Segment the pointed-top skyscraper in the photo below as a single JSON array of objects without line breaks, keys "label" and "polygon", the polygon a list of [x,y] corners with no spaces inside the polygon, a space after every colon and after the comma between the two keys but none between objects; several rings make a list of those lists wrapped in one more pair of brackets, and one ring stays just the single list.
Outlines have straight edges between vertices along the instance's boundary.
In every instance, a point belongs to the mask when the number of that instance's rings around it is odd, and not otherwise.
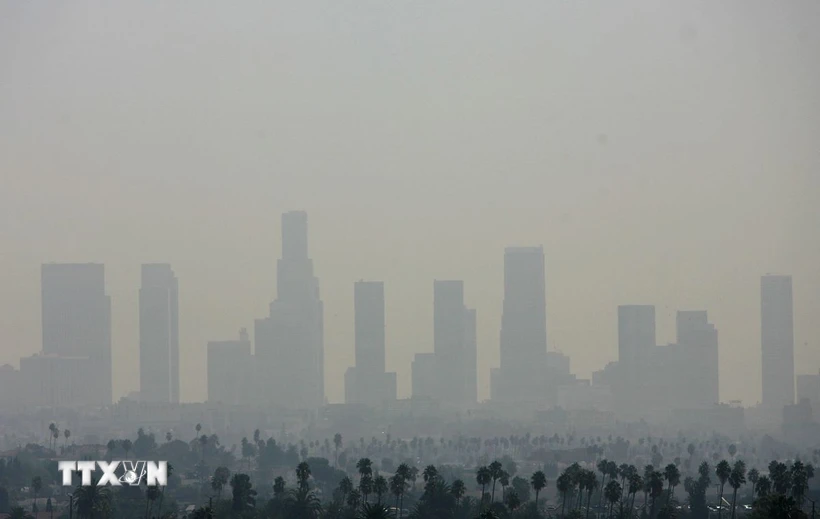
[{"label": "pointed-top skyscraper", "polygon": [[255,320],[255,348],[258,389],[257,394],[262,403],[292,409],[315,409],[324,404],[323,304],[320,298],[318,281],[314,275],[312,261],[308,255],[307,214],[302,211],[293,211],[282,214],[282,257],[277,264],[277,299],[270,304],[269,317]]}]

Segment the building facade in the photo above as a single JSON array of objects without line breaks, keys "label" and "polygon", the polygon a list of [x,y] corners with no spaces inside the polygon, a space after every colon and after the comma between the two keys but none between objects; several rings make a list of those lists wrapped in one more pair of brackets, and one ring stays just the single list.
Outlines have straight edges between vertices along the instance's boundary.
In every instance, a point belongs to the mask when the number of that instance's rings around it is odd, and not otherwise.
[{"label": "building facade", "polygon": [[504,269],[504,295],[500,336],[500,367],[491,374],[491,399],[500,402],[525,402],[536,403],[544,401],[546,384],[545,376],[547,345],[546,314],[545,271],[543,247],[510,247],[505,250]]},{"label": "building facade", "polygon": [[141,287],[139,293],[140,378],[140,400],[148,402],[179,403],[179,330],[178,307],[178,281],[169,264],[143,264],[141,271]]},{"label": "building facade", "polygon": [[359,281],[354,284],[354,308],[355,366],[348,369],[345,375],[345,403],[376,405],[396,399],[396,373],[386,373],[385,368],[386,346],[386,333],[384,283],[379,281]]},{"label": "building facade", "polygon": [[86,358],[95,374],[84,382],[89,387],[88,400],[82,404],[105,406],[112,404],[111,316],[110,297],[106,294],[104,264],[43,264],[41,270],[42,312],[42,354],[76,359]]},{"label": "building facade", "polygon": [[318,281],[313,272],[313,264],[308,255],[307,214],[301,210],[282,214],[282,256],[277,265],[277,299],[270,304],[268,317],[255,320],[255,366],[257,370],[258,394],[262,404],[291,409],[314,410],[325,404],[324,375],[323,304],[320,297]]},{"label": "building facade", "polygon": [[785,405],[794,405],[795,399],[793,313],[792,280],[791,276],[767,275],[761,278],[761,339],[762,361],[762,404],[767,407],[779,408]]}]

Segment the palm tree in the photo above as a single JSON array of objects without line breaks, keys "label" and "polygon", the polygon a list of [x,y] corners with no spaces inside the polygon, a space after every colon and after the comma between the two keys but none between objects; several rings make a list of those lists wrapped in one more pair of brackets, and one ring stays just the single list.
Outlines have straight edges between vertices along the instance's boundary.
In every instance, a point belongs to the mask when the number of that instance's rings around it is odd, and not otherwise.
[{"label": "palm tree", "polygon": [[253,509],[256,503],[255,498],[257,492],[252,487],[250,477],[246,474],[237,473],[233,475],[230,481],[232,489],[232,501],[231,510],[238,512]]},{"label": "palm tree", "polygon": [[612,480],[606,485],[603,493],[609,503],[609,516],[611,519],[614,505],[621,499],[622,492],[622,488],[618,481]]},{"label": "palm tree", "polygon": [[631,474],[628,481],[628,492],[632,496],[629,504],[629,508],[628,517],[631,517],[637,492],[643,488],[644,484],[643,478],[636,472]]},{"label": "palm tree", "polygon": [[92,484],[88,486],[81,486],[77,487],[73,494],[74,507],[80,519],[94,519],[95,516],[110,503],[111,497],[110,491],[108,487],[101,487],[96,484],[96,481],[92,480]]},{"label": "palm tree", "polygon": [[113,453],[117,446],[117,441],[113,439],[112,439],[107,442],[106,448],[107,446],[107,458],[109,462],[111,462],[113,455]]},{"label": "palm tree", "polygon": [[228,468],[224,467],[218,467],[214,472],[211,483],[212,488],[217,494],[217,502],[221,500],[221,494],[224,487],[228,482],[230,478],[230,472]]},{"label": "palm tree", "polygon": [[374,484],[373,477],[369,474],[365,474],[360,478],[359,489],[363,496],[365,504],[369,503],[368,502],[368,496],[372,493]]},{"label": "palm tree", "polygon": [[752,468],[748,473],[748,479],[752,486],[753,497],[755,497],[757,487],[757,483],[760,477],[759,472],[756,468]]},{"label": "palm tree", "polygon": [[725,485],[731,474],[731,468],[729,464],[726,460],[721,460],[716,467],[716,474],[720,482],[719,497],[718,504],[719,508],[718,519],[720,519],[722,514],[723,504],[722,506],[724,489]]},{"label": "palm tree", "polygon": [[503,498],[504,503],[510,511],[515,511],[519,507],[521,503],[520,498],[515,490],[511,488],[509,491],[505,492]]},{"label": "palm tree", "polygon": [[423,472],[423,479],[425,483],[435,480],[438,476],[438,472],[437,468],[433,465],[428,465]]},{"label": "palm tree", "polygon": [[651,499],[650,514],[650,518],[656,517],[655,510],[656,498],[662,495],[664,486],[661,473],[653,470],[648,481],[648,486],[649,496]]},{"label": "palm tree", "polygon": [[[609,473],[609,462],[605,459],[601,459],[597,464],[597,468],[600,473],[601,471],[602,477],[602,481],[601,483],[602,487],[605,487],[606,481],[606,477]],[[600,494],[598,507],[600,508],[604,495],[604,491]]]},{"label": "palm tree", "polygon": [[311,475],[311,471],[308,464],[305,462],[300,462],[296,469],[297,481],[300,489],[308,489],[308,481]]},{"label": "palm tree", "polygon": [[556,481],[556,488],[562,497],[562,501],[561,516],[563,516],[565,508],[566,500],[568,494],[572,487],[572,482],[570,476],[565,472],[558,477]]},{"label": "palm tree", "polygon": [[741,460],[736,460],[729,477],[729,482],[733,489],[732,508],[732,519],[735,519],[735,511],[737,494],[739,487],[746,483],[746,470],[745,463]]},{"label": "palm tree", "polygon": [[64,449],[67,448],[67,442],[71,434],[70,430],[66,429],[63,431],[64,439],[65,439],[64,444]]},{"label": "palm tree", "polygon": [[48,437],[49,444],[49,448],[51,448],[52,444],[54,431],[56,430],[56,424],[52,422],[50,424],[48,428],[49,432]]},{"label": "palm tree", "polygon": [[337,469],[338,467],[338,452],[342,445],[342,436],[339,432],[334,435],[335,457],[335,465]]},{"label": "palm tree", "polygon": [[[158,514],[162,517],[162,509],[166,487],[167,486],[162,486],[162,490],[159,497]],[[173,465],[171,463],[167,463],[167,477],[170,478],[173,473],[174,469]]]},{"label": "palm tree", "polygon": [[368,504],[366,503],[361,509],[359,513],[356,517],[359,519],[387,519],[390,517],[390,513],[388,509],[384,506],[380,504]]},{"label": "palm tree", "polygon": [[149,519],[151,516],[151,512],[153,508],[153,505],[159,496],[159,489],[156,485],[147,487],[145,492],[146,500],[146,510],[145,519]]},{"label": "palm tree", "polygon": [[391,493],[395,496],[396,500],[397,516],[401,519],[401,508],[403,499],[403,495],[406,489],[407,484],[404,476],[409,468],[404,463],[398,467],[396,474],[390,478],[389,484]]},{"label": "palm tree", "polygon": [[535,492],[535,504],[537,510],[539,495],[540,491],[544,489],[547,484],[547,480],[544,472],[539,470],[532,474],[530,483]]},{"label": "palm tree", "polygon": [[381,505],[382,501],[382,497],[388,490],[388,482],[383,476],[379,475],[373,480],[373,491],[377,496],[377,504]]},{"label": "palm tree", "polygon": [[584,481],[584,486],[587,492],[587,508],[586,517],[589,518],[591,497],[598,485],[597,477],[594,471],[590,470],[585,470],[583,479]]},{"label": "palm tree", "polygon": [[372,474],[372,461],[368,458],[360,458],[356,464],[356,467],[359,473],[361,479],[364,475],[368,475]]},{"label": "palm tree", "polygon": [[672,496],[674,492],[675,487],[680,484],[680,472],[675,464],[670,463],[665,467],[663,476],[668,484],[667,503],[668,508]]},{"label": "palm tree", "polygon": [[501,476],[503,472],[503,468],[501,464],[497,459],[488,466],[492,480],[491,504],[494,500],[494,494],[496,482]]},{"label": "palm tree", "polygon": [[130,439],[126,439],[122,441],[121,445],[125,452],[126,458],[128,458],[128,455],[133,445]]},{"label": "palm tree", "polygon": [[32,512],[36,513],[38,511],[37,506],[37,498],[39,493],[42,488],[42,480],[40,476],[36,476],[32,479],[31,486],[33,493],[34,501],[32,507]]},{"label": "palm tree", "polygon": [[199,434],[202,429],[202,425],[199,423],[197,423],[195,427],[196,434],[195,436],[195,440],[199,435]]},{"label": "palm tree", "polygon": [[482,493],[480,508],[483,505],[485,494],[485,489],[486,485],[490,483],[492,476],[489,467],[485,466],[477,468],[476,476],[476,480],[477,484],[481,485]]},{"label": "palm tree", "polygon": [[286,496],[286,512],[285,516],[289,519],[314,519],[319,517],[321,513],[321,503],[315,493],[306,487],[302,487],[295,489],[291,489]]},{"label": "palm tree", "polygon": [[756,494],[760,497],[766,497],[771,490],[772,486],[771,480],[766,476],[760,476],[755,486],[755,490]]},{"label": "palm tree", "polygon": [[460,500],[466,492],[466,488],[464,483],[461,479],[456,479],[453,483],[451,487],[451,494],[455,497],[457,506],[460,502]]}]

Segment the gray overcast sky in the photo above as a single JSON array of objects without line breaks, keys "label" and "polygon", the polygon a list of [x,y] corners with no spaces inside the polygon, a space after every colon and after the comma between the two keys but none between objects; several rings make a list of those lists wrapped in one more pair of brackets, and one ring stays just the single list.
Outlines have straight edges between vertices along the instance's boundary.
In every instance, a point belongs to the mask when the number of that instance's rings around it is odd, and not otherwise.
[{"label": "gray overcast sky", "polygon": [[115,396],[137,388],[139,271],[141,262],[171,262],[180,280],[182,398],[197,401],[205,397],[204,351],[207,340],[231,338],[265,314],[275,291],[275,263],[280,254],[279,213],[295,208],[309,211],[310,245],[326,308],[326,375],[329,400],[342,399],[343,372],[353,361],[352,283],[361,278],[386,281],[388,368],[399,372],[399,395],[409,395],[411,355],[432,349],[432,279],[464,278],[467,303],[479,312],[480,397],[488,397],[489,367],[497,365],[504,245],[544,245],[547,256],[548,344],[572,357],[573,370],[584,377],[616,357],[616,305],[628,303],[656,303],[660,344],[673,341],[675,309],[707,309],[720,334],[721,398],[757,402],[760,393],[759,276],[771,270],[794,275],[797,373],[820,369],[820,32],[820,1],[806,0],[576,2],[563,0],[347,1],[95,1],[49,2],[7,0],[0,3],[0,364],[40,350],[40,263],[49,261],[104,262],[113,303]]}]

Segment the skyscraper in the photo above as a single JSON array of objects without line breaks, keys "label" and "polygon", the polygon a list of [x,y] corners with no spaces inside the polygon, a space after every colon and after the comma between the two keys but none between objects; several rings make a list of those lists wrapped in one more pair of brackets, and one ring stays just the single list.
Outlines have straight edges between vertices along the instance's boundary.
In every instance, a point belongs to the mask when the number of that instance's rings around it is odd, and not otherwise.
[{"label": "skyscraper", "polygon": [[464,302],[464,291],[463,280],[434,280],[434,350],[438,373],[436,377],[436,395],[443,402],[462,406],[476,403],[476,389],[474,380],[476,376],[475,311],[466,308]]},{"label": "skyscraper", "polygon": [[544,392],[547,382],[544,378],[547,346],[546,319],[545,269],[543,247],[533,247],[510,247],[505,250],[504,271],[504,295],[500,342],[500,366],[493,379],[497,387],[491,388],[492,398],[499,401],[544,402]]},{"label": "skyscraper", "polygon": [[251,344],[246,329],[241,329],[239,340],[227,341],[210,341],[207,345],[207,380],[208,402],[238,405],[246,403],[250,395],[252,386],[252,365]]},{"label": "skyscraper", "polygon": [[762,356],[762,405],[779,408],[785,405],[793,405],[795,393],[792,283],[791,276],[779,275],[766,275],[761,278],[761,334]]},{"label": "skyscraper", "polygon": [[647,350],[656,346],[656,332],[655,307],[651,305],[620,305],[618,309],[618,341],[619,363],[625,366],[633,366]]},{"label": "skyscraper", "polygon": [[141,271],[142,280],[139,295],[140,339],[140,400],[148,402],[179,402],[179,344],[178,311],[178,282],[169,264],[143,264]]},{"label": "skyscraper", "polygon": [[355,358],[355,367],[350,367],[345,377],[345,403],[357,403],[375,405],[396,398],[396,381],[395,373],[385,373],[385,303],[383,282],[367,281],[359,281],[354,284],[354,300]]},{"label": "skyscraper", "polygon": [[681,353],[682,362],[672,369],[686,374],[685,387],[681,406],[690,409],[712,408],[720,402],[719,385],[719,365],[718,332],[714,325],[708,321],[708,315],[706,311],[678,311],[676,316],[677,334],[677,347]]},{"label": "skyscraper", "polygon": [[277,264],[277,299],[270,304],[269,317],[255,320],[255,350],[258,385],[258,393],[266,404],[295,409],[315,409],[324,404],[323,304],[320,298],[318,281],[313,273],[313,264],[308,255],[307,214],[301,210],[282,214],[282,257]]},{"label": "skyscraper", "polygon": [[651,305],[619,305],[618,310],[618,354],[617,375],[612,382],[615,403],[621,413],[639,413],[647,410],[659,393],[651,393],[646,389],[656,383],[655,378],[663,378],[657,366],[665,363],[666,350],[656,351],[656,338],[655,307]]},{"label": "skyscraper", "polygon": [[104,264],[43,264],[41,270],[42,314],[42,337],[44,354],[53,354],[61,357],[88,358],[90,369],[96,375],[86,380],[87,396],[83,402],[90,405],[110,405],[112,401],[112,381],[110,297],[105,293]]}]

